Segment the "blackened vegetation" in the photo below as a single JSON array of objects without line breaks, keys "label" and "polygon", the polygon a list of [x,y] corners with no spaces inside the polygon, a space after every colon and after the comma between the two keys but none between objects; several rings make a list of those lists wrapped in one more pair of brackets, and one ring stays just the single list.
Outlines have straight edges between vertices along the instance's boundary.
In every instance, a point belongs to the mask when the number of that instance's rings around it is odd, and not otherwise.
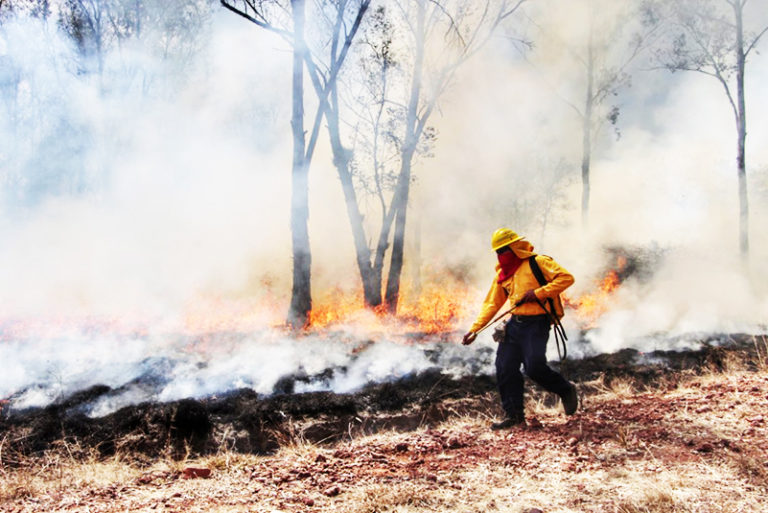
[{"label": "blackened vegetation", "polygon": [[630,278],[642,282],[646,282],[653,276],[653,272],[657,270],[663,259],[665,254],[665,250],[655,245],[649,246],[611,246],[604,249],[607,260],[603,267],[605,269],[615,269],[620,284]]},{"label": "blackened vegetation", "polygon": [[[298,439],[319,443],[334,442],[342,439],[385,430],[405,431],[432,425],[458,414],[497,415],[501,413],[495,395],[495,381],[492,376],[482,375],[454,378],[435,368],[391,383],[371,384],[351,395],[322,392],[294,394],[290,378],[283,380],[272,396],[262,396],[249,389],[238,390],[226,395],[199,400],[189,399],[167,403],[150,402],[127,407],[101,418],[90,418],[85,413],[88,405],[111,391],[107,386],[93,386],[46,408],[3,412],[0,416],[0,432],[4,433],[4,461],[9,463],[8,454],[25,455],[40,453],[64,441],[76,443],[78,447],[95,449],[102,456],[125,453],[141,456],[203,454],[223,449],[262,454],[273,452],[283,443]],[[585,391],[598,386],[608,386],[617,379],[639,386],[674,387],[681,376],[727,369],[728,362],[735,361],[756,370],[767,349],[764,338],[741,334],[706,338],[698,350],[641,352],[631,349],[568,362],[562,370]]]}]

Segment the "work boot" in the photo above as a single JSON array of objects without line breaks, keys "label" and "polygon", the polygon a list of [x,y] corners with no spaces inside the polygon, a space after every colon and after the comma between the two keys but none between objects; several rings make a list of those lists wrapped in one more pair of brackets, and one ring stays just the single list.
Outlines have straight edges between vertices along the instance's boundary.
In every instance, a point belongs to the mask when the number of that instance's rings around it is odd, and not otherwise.
[{"label": "work boot", "polygon": [[525,425],[525,418],[523,414],[516,414],[511,416],[507,416],[504,420],[492,424],[491,427],[492,430],[499,430],[508,429],[520,425]]},{"label": "work boot", "polygon": [[576,411],[578,407],[578,396],[576,388],[572,383],[569,389],[561,398],[563,404],[565,415],[573,415]]}]

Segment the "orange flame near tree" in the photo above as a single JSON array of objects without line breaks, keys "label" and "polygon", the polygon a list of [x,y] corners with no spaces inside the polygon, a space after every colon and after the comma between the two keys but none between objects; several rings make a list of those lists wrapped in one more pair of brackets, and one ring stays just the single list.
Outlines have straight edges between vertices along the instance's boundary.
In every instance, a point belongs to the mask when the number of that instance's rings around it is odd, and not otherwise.
[{"label": "orange flame near tree", "polygon": [[461,328],[457,324],[466,313],[470,304],[472,289],[463,283],[449,278],[441,281],[431,281],[416,290],[414,286],[407,284],[403,285],[396,317],[387,312],[386,304],[366,310],[361,292],[351,293],[336,288],[315,299],[313,308],[310,314],[308,328],[312,330],[323,330],[335,325],[352,324],[372,332],[392,330],[393,328],[426,334],[447,333]]}]

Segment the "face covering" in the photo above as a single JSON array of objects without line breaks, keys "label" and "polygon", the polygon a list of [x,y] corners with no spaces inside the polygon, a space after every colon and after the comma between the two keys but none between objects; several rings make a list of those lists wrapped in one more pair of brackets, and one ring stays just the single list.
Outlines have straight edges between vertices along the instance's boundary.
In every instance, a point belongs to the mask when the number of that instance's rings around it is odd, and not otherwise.
[{"label": "face covering", "polygon": [[523,261],[515,255],[514,251],[507,251],[497,255],[501,267],[501,271],[498,279],[498,283],[501,283],[513,276],[522,263]]}]

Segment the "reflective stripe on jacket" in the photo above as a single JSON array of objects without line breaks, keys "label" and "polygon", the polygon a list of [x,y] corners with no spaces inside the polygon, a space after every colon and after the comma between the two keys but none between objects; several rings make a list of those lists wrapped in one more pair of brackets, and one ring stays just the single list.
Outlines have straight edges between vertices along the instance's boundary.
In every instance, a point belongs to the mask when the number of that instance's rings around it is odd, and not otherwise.
[{"label": "reflective stripe on jacket", "polygon": [[[568,287],[574,283],[574,277],[550,257],[542,255],[531,257],[536,258],[543,275],[548,283],[541,287],[531,269],[529,259],[526,259],[513,276],[501,283],[497,283],[501,265],[496,265],[496,275],[481,308],[481,312],[469,331],[476,332],[490,322],[508,299],[510,309],[529,290],[533,289],[537,297],[545,303],[547,297],[554,299]],[[539,315],[545,313],[537,302],[522,304],[513,311],[514,315]]]}]

